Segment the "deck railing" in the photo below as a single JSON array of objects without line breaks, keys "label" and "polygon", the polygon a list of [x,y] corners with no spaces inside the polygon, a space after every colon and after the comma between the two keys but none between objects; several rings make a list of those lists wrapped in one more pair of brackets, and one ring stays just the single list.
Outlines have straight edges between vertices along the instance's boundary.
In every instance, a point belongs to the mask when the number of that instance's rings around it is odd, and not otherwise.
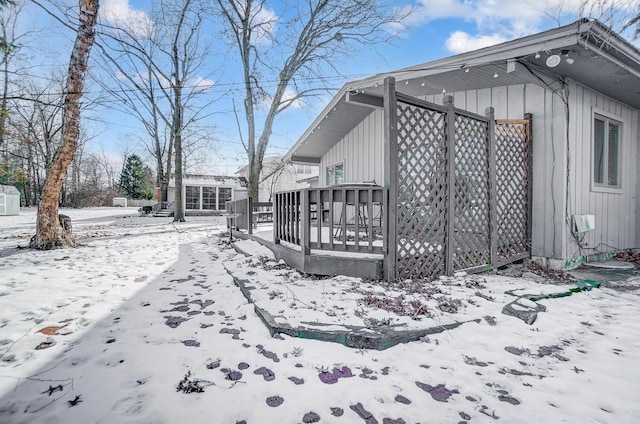
[{"label": "deck railing", "polygon": [[274,205],[274,243],[286,242],[300,246],[305,254],[309,254],[310,249],[381,254],[386,250],[386,232],[385,217],[387,209],[386,190],[378,186],[366,184],[354,184],[334,186],[325,188],[307,189],[276,193]]},{"label": "deck railing", "polygon": [[247,230],[251,235],[258,222],[271,222],[273,218],[273,206],[272,202],[253,202],[251,198],[245,198],[226,202],[226,213],[237,215],[234,224],[236,229]]}]

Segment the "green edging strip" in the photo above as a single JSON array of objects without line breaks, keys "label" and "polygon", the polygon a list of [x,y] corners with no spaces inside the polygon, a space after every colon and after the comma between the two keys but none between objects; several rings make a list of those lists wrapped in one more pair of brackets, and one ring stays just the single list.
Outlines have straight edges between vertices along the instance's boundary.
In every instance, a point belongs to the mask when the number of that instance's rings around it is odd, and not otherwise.
[{"label": "green edging strip", "polygon": [[577,287],[570,289],[567,291],[558,293],[554,293],[546,295],[524,295],[529,296],[528,299],[535,302],[539,300],[551,298],[557,298],[566,297],[578,292],[589,291],[592,289],[601,287],[601,283],[593,280],[581,280],[576,283]]},{"label": "green edging strip", "polygon": [[[538,312],[546,312],[546,307],[536,303],[536,308],[518,303],[519,300],[524,298],[534,302],[545,299],[566,297],[583,291],[588,291],[594,288],[599,288],[601,283],[591,280],[581,280],[576,283],[577,287],[568,290],[563,292],[555,293],[544,295],[533,295],[529,294],[517,295],[511,289],[504,293],[517,297],[517,299],[504,306],[502,310],[503,314],[519,318],[527,324],[531,325],[536,321]],[[513,307],[514,303],[518,308]]]},{"label": "green edging strip", "polygon": [[272,336],[276,334],[285,334],[292,337],[338,343],[350,348],[383,350],[399,344],[418,340],[427,335],[439,333],[456,328],[463,324],[471,322],[481,323],[479,319],[457,322],[419,330],[396,331],[382,328],[378,331],[373,331],[364,327],[353,327],[352,331],[322,331],[302,327],[294,328],[287,325],[278,324],[269,313],[256,305],[251,297],[250,291],[253,287],[249,285],[250,281],[238,279],[230,273],[234,282],[248,302],[254,304],[254,310]]}]

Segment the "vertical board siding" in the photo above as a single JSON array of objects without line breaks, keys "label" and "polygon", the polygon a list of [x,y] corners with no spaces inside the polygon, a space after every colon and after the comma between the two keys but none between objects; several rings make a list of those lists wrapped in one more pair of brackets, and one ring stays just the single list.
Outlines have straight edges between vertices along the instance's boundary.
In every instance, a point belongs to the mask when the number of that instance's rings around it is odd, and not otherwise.
[{"label": "vertical board siding", "polygon": [[543,141],[545,138],[545,128],[544,111],[545,99],[547,92],[544,88],[536,85],[531,85],[527,87],[527,96],[525,100],[525,109],[528,113],[532,113],[532,130],[533,138],[532,145],[533,162],[534,166],[532,182],[532,256],[545,257],[545,246],[546,234],[543,229],[545,225],[545,211],[548,206],[546,194],[549,183],[544,169],[541,169],[542,165],[546,163],[546,155],[548,148]]},{"label": "vertical board siding", "polygon": [[336,163],[344,162],[344,183],[360,183],[375,180],[377,184],[383,185],[384,173],[383,154],[384,150],[383,141],[383,109],[372,109],[372,113],[368,116],[323,156],[320,163],[320,176],[319,187],[326,187],[326,166]]},{"label": "vertical board siding", "polygon": [[[573,238],[570,232],[567,232],[567,251],[565,257],[571,257],[576,254],[585,255],[615,249],[624,249],[638,246],[637,202],[638,184],[637,162],[633,159],[638,157],[638,110],[630,107],[580,85],[572,83],[570,87],[571,121],[570,145],[571,153],[571,171],[572,185],[571,202],[568,207],[568,215],[581,214],[595,214],[595,229],[587,233],[581,247]],[[620,192],[603,192],[592,189],[592,121],[594,107],[622,122],[621,159],[620,167],[622,188]]]}]

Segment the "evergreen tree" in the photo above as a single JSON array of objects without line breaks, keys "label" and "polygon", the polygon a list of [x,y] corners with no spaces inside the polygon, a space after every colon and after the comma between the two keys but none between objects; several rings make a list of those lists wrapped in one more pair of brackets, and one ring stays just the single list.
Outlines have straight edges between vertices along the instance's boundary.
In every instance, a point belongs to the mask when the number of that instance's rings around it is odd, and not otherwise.
[{"label": "evergreen tree", "polygon": [[120,177],[119,187],[122,194],[133,199],[151,199],[154,197],[153,188],[153,172],[148,166],[144,165],[139,156],[134,154],[127,157],[124,164]]}]

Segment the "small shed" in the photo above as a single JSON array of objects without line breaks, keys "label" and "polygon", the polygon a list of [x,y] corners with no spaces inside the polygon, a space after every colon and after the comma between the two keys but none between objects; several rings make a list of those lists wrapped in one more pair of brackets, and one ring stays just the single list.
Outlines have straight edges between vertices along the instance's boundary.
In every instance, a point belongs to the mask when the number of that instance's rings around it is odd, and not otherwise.
[{"label": "small shed", "polygon": [[20,193],[15,187],[6,185],[0,185],[0,216],[11,215],[19,215],[20,207]]}]

